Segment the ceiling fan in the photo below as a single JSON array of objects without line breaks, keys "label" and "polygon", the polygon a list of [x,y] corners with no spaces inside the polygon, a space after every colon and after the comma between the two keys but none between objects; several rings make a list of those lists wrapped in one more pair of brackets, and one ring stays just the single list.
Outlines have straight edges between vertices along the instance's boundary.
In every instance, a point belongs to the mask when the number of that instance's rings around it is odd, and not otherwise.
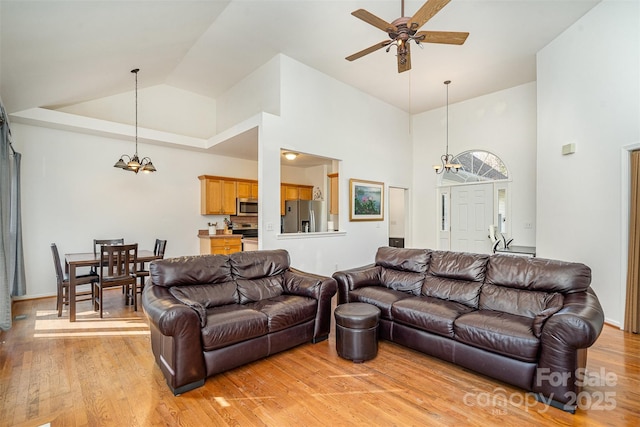
[{"label": "ceiling fan", "polygon": [[404,0],[402,0],[401,11],[401,17],[389,23],[382,19],[363,9],[359,9],[353,12],[352,15],[388,33],[390,40],[383,41],[347,57],[347,60],[352,61],[387,46],[386,53],[393,46],[397,46],[397,55],[398,73],[411,69],[410,48],[411,39],[418,45],[422,43],[436,43],[462,45],[468,36],[469,32],[422,31],[416,31],[421,27],[451,1],[449,0],[429,0],[411,17],[404,17]]}]

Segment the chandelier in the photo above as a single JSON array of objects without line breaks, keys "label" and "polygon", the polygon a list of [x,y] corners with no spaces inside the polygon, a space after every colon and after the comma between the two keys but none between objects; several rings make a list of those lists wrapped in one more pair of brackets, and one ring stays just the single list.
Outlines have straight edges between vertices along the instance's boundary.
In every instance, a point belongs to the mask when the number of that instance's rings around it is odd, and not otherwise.
[{"label": "chandelier", "polygon": [[461,170],[462,165],[457,163],[453,163],[454,155],[449,154],[448,150],[449,108],[448,86],[452,81],[448,80],[444,82],[447,88],[446,93],[446,149],[445,154],[441,156],[441,164],[435,165],[433,167],[436,173],[440,174],[446,171],[447,172],[457,173],[460,168]]},{"label": "chandelier", "polygon": [[[126,171],[131,171],[137,174],[140,171],[147,173],[149,173],[157,171],[149,157],[145,157],[140,160],[137,149],[138,147],[138,83],[137,74],[140,69],[134,69],[130,72],[135,74],[135,155],[130,156],[123,154],[113,167],[124,169]],[[125,157],[127,160],[125,163]]]}]

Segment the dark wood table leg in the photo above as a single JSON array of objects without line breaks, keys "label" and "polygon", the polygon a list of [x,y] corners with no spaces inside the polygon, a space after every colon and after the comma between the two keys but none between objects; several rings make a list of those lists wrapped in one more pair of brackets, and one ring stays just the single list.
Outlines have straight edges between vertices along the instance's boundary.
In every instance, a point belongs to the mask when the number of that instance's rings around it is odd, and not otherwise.
[{"label": "dark wood table leg", "polygon": [[69,294],[68,292],[69,298],[69,318],[70,322],[75,322],[76,318],[76,267],[74,264],[70,264],[69,267]]}]

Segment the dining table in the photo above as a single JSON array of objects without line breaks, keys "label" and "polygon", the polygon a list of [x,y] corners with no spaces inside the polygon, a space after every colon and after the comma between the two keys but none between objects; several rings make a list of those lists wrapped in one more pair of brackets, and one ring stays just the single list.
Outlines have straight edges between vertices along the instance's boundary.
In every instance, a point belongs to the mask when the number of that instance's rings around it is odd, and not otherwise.
[{"label": "dining table", "polygon": [[[96,254],[92,252],[87,252],[85,253],[71,253],[65,254],[65,269],[69,278],[69,318],[70,322],[75,322],[76,318],[76,271],[78,267],[95,267],[97,271],[100,264],[100,254]],[[152,250],[138,250],[136,263],[140,265],[163,257],[156,255]]]}]

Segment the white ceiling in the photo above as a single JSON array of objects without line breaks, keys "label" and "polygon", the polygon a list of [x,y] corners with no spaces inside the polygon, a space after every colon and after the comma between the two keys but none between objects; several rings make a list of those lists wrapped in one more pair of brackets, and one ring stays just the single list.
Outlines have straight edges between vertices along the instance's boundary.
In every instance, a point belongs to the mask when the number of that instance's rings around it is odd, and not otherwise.
[{"label": "white ceiling", "polygon": [[[412,47],[412,71],[397,74],[395,55],[382,49],[353,62],[346,61],[344,57],[388,38],[384,32],[352,16],[351,11],[362,8],[389,22],[400,16],[401,0],[289,0],[129,1],[115,0],[73,1],[51,0],[44,1],[0,0],[0,92],[8,113],[35,107],[58,107],[131,91],[130,69],[137,67],[145,70],[140,88],[163,84],[215,98],[278,53],[284,54],[404,110],[416,113],[442,106],[445,102],[444,80],[450,79],[449,100],[453,103],[535,80],[535,54],[595,5],[600,0],[454,0],[423,26],[422,30],[466,31],[471,34],[463,46],[424,44],[424,48]],[[411,16],[423,4],[423,0],[406,0],[405,15]]]}]

